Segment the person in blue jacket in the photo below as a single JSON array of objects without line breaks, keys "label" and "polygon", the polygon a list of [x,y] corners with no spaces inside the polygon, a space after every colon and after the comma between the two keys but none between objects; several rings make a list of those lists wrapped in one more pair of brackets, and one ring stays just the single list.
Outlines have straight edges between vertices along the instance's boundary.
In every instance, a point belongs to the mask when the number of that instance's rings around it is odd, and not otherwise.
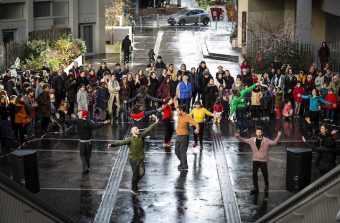
[{"label": "person in blue jacket", "polygon": [[[310,103],[309,104],[309,116],[311,119],[313,123],[315,128],[318,129],[319,123],[319,103],[328,104],[328,105],[332,105],[332,103],[330,103],[325,100],[321,97],[319,95],[317,90],[315,89],[312,90],[312,95],[301,95],[299,96],[303,99],[308,99]],[[337,106],[335,105],[333,104],[333,106]]]},{"label": "person in blue jacket", "polygon": [[190,103],[191,97],[192,86],[190,82],[188,82],[188,77],[187,75],[183,75],[182,82],[179,83],[180,102],[181,104],[185,104],[186,106],[186,112],[188,112],[190,107]]}]

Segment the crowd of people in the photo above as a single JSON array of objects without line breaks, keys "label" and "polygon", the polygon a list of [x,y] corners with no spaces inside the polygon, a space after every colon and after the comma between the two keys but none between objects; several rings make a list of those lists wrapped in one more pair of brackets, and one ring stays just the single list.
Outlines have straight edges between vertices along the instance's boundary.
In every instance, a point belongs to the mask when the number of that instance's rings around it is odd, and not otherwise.
[{"label": "crowd of people", "polygon": [[[185,116],[180,116],[185,125],[189,123],[193,124],[195,147],[200,143],[200,149],[203,150],[203,139],[204,123],[212,121],[217,125],[221,125],[229,120],[233,120],[238,128],[237,138],[248,132],[249,128],[249,119],[256,123],[268,122],[272,119],[284,119],[289,122],[293,119],[300,119],[304,130],[305,140],[318,138],[320,121],[328,125],[336,125],[340,95],[339,89],[340,83],[339,74],[333,73],[331,65],[326,62],[321,69],[313,65],[307,70],[297,71],[288,64],[282,64],[280,59],[274,60],[265,72],[260,75],[255,74],[245,59],[240,66],[240,74],[234,78],[228,70],[219,65],[216,74],[212,74],[205,61],[201,61],[198,67],[187,68],[185,64],[181,64],[180,68],[176,70],[174,64],[166,65],[161,56],[157,57],[152,63],[134,73],[130,72],[117,62],[111,71],[103,60],[100,67],[96,72],[91,63],[80,67],[76,61],[69,71],[65,72],[63,65],[56,69],[51,69],[46,62],[38,73],[26,71],[20,73],[15,70],[7,69],[2,78],[3,90],[0,91],[1,136],[1,147],[3,151],[9,148],[9,140],[16,142],[18,146],[22,146],[31,138],[40,137],[55,127],[59,131],[64,131],[74,122],[69,119],[73,116],[82,118],[82,114],[87,114],[88,119],[98,122],[108,120],[114,122],[128,117],[140,132],[148,129],[150,116],[163,114],[162,119],[165,131],[163,147],[172,147],[171,138],[174,131],[172,113],[175,108]],[[176,153],[181,161],[180,169],[186,169],[187,165],[182,153],[187,153],[189,131],[182,126],[177,132],[178,137],[176,142],[177,148]],[[86,172],[86,159],[84,158],[84,171]],[[113,143],[112,146],[123,143]]]}]

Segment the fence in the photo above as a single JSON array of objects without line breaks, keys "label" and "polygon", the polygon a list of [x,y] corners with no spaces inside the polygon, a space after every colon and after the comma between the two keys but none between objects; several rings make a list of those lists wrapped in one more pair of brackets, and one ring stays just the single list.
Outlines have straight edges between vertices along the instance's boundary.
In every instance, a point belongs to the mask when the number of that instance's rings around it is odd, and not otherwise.
[{"label": "fence", "polygon": [[65,35],[71,34],[71,28],[65,28],[55,27],[50,28],[52,29],[46,30],[41,30],[33,31],[29,33],[29,41],[35,40],[39,40],[43,39],[48,40],[53,40]]},{"label": "fence", "polygon": [[12,42],[4,43],[4,45],[0,45],[0,68],[11,67],[9,66],[13,65],[17,57],[21,59],[24,58],[25,50],[24,43],[14,41],[10,41]]},{"label": "fence", "polygon": [[[318,56],[318,51],[322,44],[318,42],[301,42],[298,40],[287,39],[283,40],[270,40],[263,38],[256,38],[250,35],[247,39],[247,50],[245,56],[256,72],[262,72],[266,70],[269,64],[273,61],[276,56],[281,56],[282,63],[286,64],[290,64],[295,70],[296,73],[300,70],[307,70],[311,64],[316,63],[320,68],[320,62]],[[336,43],[332,43],[328,44],[330,51],[330,64],[332,65],[333,71],[338,72],[340,71],[340,42]]]}]

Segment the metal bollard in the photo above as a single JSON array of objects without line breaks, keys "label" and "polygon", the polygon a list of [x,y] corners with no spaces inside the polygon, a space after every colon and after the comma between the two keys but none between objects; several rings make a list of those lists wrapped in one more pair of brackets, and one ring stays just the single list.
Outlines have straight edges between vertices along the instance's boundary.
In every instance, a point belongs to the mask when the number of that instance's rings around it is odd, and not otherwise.
[{"label": "metal bollard", "polygon": [[156,15],[157,23],[157,28],[159,28],[159,14]]}]

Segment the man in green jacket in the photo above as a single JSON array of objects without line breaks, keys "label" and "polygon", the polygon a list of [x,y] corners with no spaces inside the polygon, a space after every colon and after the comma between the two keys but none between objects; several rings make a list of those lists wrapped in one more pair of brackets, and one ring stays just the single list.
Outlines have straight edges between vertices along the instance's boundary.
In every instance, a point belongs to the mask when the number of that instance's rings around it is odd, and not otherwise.
[{"label": "man in green jacket", "polygon": [[257,83],[239,92],[238,90],[234,89],[233,88],[233,93],[234,97],[232,101],[232,104],[229,118],[231,121],[234,112],[236,111],[236,117],[238,128],[239,126],[240,133],[246,132],[247,130],[245,119],[246,117],[246,111],[245,94],[252,91],[256,86],[259,86],[259,83]]},{"label": "man in green jacket", "polygon": [[112,148],[110,147],[115,147],[124,145],[128,145],[130,149],[129,154],[129,162],[131,166],[133,172],[132,183],[132,188],[131,193],[135,195],[139,195],[138,188],[138,182],[141,180],[145,173],[144,154],[144,141],[146,137],[153,129],[159,121],[158,117],[155,123],[151,125],[142,132],[137,128],[139,127],[132,127],[131,130],[131,134],[132,136],[126,139],[122,140],[117,140],[110,144],[108,144],[108,149]]}]

